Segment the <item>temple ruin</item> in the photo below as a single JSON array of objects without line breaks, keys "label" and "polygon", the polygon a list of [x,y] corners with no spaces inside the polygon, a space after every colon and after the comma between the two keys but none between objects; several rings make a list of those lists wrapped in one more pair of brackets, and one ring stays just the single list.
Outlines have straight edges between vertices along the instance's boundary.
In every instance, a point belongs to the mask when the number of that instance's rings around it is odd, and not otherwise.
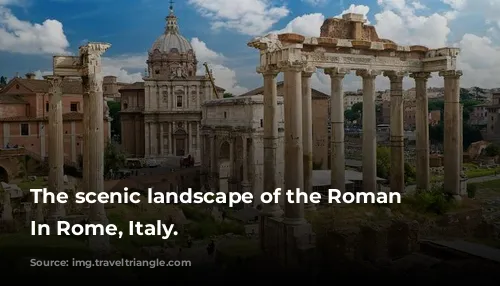
[{"label": "temple ruin", "polygon": [[[423,46],[401,46],[390,40],[379,38],[374,27],[365,24],[366,20],[360,14],[344,14],[341,19],[334,18],[326,19],[321,28],[321,37],[306,37],[295,33],[271,34],[253,40],[247,44],[260,51],[260,63],[256,70],[264,77],[264,190],[270,192],[282,186],[274,179],[276,156],[285,156],[284,190],[300,188],[308,192],[312,191],[311,134],[311,76],[319,68],[331,77],[331,188],[345,190],[344,114],[342,81],[345,75],[352,71],[363,79],[363,143],[363,191],[376,190],[376,135],[375,78],[380,75],[388,77],[390,81],[391,105],[390,121],[391,163],[390,188],[392,192],[404,192],[404,144],[402,87],[404,77],[409,76],[415,80],[416,92],[416,107],[417,189],[428,190],[430,186],[427,81],[433,71],[444,78],[445,95],[444,190],[459,199],[460,182],[461,152],[459,141],[461,136],[459,97],[459,82],[462,72],[456,69],[456,59],[459,53],[457,48],[430,49]],[[288,265],[297,262],[297,252],[309,249],[314,243],[311,229],[304,217],[304,205],[285,202],[284,217],[278,205],[266,205],[261,225],[262,246],[264,250],[276,255]],[[284,72],[285,96],[285,149],[284,154],[277,154],[276,141],[278,137],[276,77],[280,72]],[[289,245],[286,241],[295,243],[293,250]]]},{"label": "temple ruin", "polygon": [[[79,48],[79,56],[53,56],[53,75],[46,77],[50,84],[50,88],[49,130],[49,191],[58,192],[64,191],[64,153],[62,148],[63,144],[63,124],[61,95],[62,97],[62,83],[64,78],[75,77],[81,78],[83,91],[84,122],[83,141],[83,189],[99,193],[104,191],[104,134],[103,130],[104,106],[103,90],[102,89],[103,77],[101,73],[101,55],[112,45],[105,43],[89,43]],[[95,203],[90,206],[89,222],[107,225],[108,221],[103,203]],[[89,240],[90,247],[98,253],[104,254],[109,251],[109,238],[105,236],[91,236]],[[65,216],[64,206],[60,204],[53,204],[49,216],[49,220],[54,221]]]}]

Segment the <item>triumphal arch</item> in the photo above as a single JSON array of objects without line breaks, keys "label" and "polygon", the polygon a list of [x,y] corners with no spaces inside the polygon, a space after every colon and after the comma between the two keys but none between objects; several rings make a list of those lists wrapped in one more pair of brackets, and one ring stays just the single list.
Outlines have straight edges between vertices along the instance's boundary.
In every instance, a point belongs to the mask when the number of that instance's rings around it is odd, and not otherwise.
[{"label": "triumphal arch", "polygon": [[[445,100],[445,135],[444,143],[445,161],[444,190],[457,196],[460,188],[460,147],[459,79],[463,72],[456,70],[457,48],[430,49],[423,46],[401,46],[390,40],[379,38],[374,27],[365,24],[366,20],[360,14],[344,14],[341,19],[333,18],[326,19],[321,28],[321,37],[306,37],[295,33],[272,34],[252,40],[248,45],[260,51],[260,64],[256,70],[264,77],[264,187],[267,192],[282,187],[275,180],[275,163],[280,156],[284,156],[285,166],[285,190],[299,188],[311,193],[312,156],[311,77],[318,67],[331,77],[331,186],[336,189],[345,190],[344,117],[342,80],[347,73],[354,71],[363,80],[363,191],[376,190],[376,138],[375,77],[382,75],[390,79],[391,108],[390,119],[391,153],[391,168],[390,187],[393,192],[404,192],[404,141],[403,118],[403,78],[409,76],[415,80],[417,104],[416,122],[417,126],[417,189],[430,189],[427,81],[431,72],[437,72],[444,78]],[[261,225],[262,248],[277,255],[286,258],[288,264],[298,249],[308,249],[304,242],[310,230],[304,218],[304,204],[285,204],[284,217],[278,205],[266,205]],[[276,76],[284,71],[285,99],[285,154],[276,154],[276,141],[278,137]],[[290,250],[290,239],[303,244]],[[284,241],[276,241],[281,237]]]},{"label": "triumphal arch", "polygon": [[[65,78],[80,78],[82,83],[83,97],[83,126],[83,191],[104,192],[104,157],[103,153],[104,147],[104,102],[102,86],[103,82],[103,76],[101,72],[101,56],[112,45],[105,43],[89,43],[80,47],[78,56],[53,56],[53,75],[45,77],[50,86],[49,94],[50,98],[48,130],[49,136],[49,191],[56,192],[64,191],[64,154],[63,149],[64,143],[62,93],[62,85]],[[93,223],[107,225],[108,221],[103,203],[95,203],[90,205],[89,223]],[[109,238],[105,236],[90,236],[89,241],[90,247],[98,253],[103,254],[109,252]],[[64,206],[60,204],[53,204],[49,213],[49,221],[57,220],[65,216]]]}]

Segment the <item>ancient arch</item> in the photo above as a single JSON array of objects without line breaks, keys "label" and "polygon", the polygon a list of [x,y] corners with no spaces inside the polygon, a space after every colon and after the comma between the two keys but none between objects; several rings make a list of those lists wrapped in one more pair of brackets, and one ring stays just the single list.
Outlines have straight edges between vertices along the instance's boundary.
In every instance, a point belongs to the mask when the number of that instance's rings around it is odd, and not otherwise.
[{"label": "ancient arch", "polygon": [[230,157],[230,144],[228,141],[224,141],[220,144],[218,158],[221,159],[229,159]]},{"label": "ancient arch", "polygon": [[0,166],[0,182],[10,183],[9,182],[9,174],[8,172],[4,167]]}]

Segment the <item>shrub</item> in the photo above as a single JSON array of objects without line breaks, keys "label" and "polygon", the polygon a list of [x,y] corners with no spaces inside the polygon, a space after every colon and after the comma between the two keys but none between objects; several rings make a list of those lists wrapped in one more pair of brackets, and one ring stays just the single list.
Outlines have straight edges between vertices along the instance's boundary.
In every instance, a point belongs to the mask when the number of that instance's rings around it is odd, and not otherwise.
[{"label": "shrub", "polygon": [[469,198],[475,198],[475,197],[477,190],[477,185],[475,184],[470,184],[468,185],[467,186],[467,193]]},{"label": "shrub", "polygon": [[452,196],[448,194],[444,193],[442,188],[433,188],[432,190],[428,191],[419,192],[412,196],[407,197],[403,199],[405,203],[416,210],[416,211],[441,215],[447,212],[455,206],[455,202]]}]

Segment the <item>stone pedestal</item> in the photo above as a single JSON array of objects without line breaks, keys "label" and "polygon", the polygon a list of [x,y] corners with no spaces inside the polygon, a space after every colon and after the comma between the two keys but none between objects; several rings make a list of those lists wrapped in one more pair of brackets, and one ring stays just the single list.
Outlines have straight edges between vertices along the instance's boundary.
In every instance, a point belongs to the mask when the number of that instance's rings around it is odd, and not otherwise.
[{"label": "stone pedestal", "polygon": [[261,217],[261,232],[266,234],[265,239],[262,244],[262,249],[267,258],[278,263],[285,268],[297,269],[306,267],[312,259],[314,259],[316,241],[316,237],[312,230],[311,224],[307,223],[293,225],[285,223],[282,218],[266,217]]},{"label": "stone pedestal", "polygon": [[460,190],[459,195],[463,196],[467,196],[468,195],[467,190],[467,186],[468,178],[463,176],[460,180]]},{"label": "stone pedestal", "polygon": [[12,221],[13,219],[13,212],[11,203],[11,199],[10,194],[8,191],[4,190],[4,200],[3,205],[2,218],[1,216],[2,221]]}]

